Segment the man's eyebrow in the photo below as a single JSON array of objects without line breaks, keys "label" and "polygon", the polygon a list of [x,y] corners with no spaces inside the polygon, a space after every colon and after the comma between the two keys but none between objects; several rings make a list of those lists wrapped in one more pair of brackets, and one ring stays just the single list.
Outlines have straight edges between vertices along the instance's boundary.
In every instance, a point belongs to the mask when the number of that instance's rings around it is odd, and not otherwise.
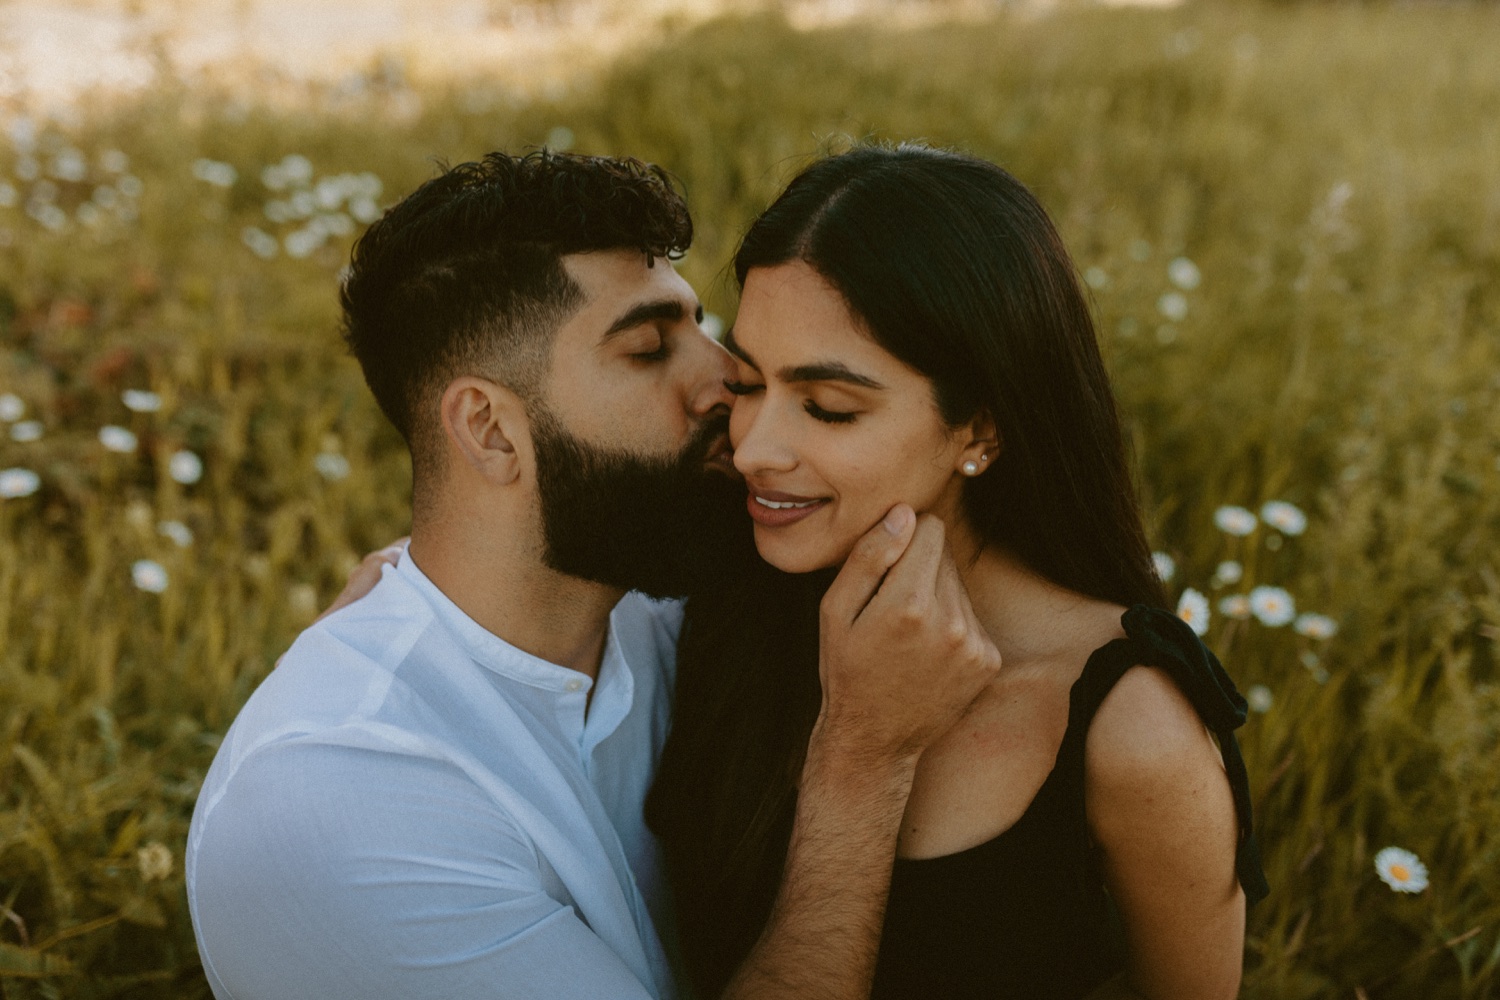
[{"label": "man's eyebrow", "polygon": [[601,339],[607,341],[620,332],[657,320],[680,321],[685,313],[684,302],[679,299],[672,298],[649,301],[637,304],[615,319],[604,333]]}]

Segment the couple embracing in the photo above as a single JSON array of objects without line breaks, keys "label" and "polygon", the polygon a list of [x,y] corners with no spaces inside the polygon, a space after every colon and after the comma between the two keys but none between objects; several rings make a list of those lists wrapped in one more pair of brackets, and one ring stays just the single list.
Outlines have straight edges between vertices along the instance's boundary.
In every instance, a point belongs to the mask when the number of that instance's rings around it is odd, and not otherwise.
[{"label": "couple embracing", "polygon": [[978,158],[912,145],[862,148],[815,162],[753,223],[735,258],[740,310],[722,346],[702,333],[699,300],[669,262],[692,241],[688,209],[661,170],[626,159],[502,153],[443,172],[389,211],[357,244],[342,294],[347,339],[378,402],[409,444],[414,475],[411,542],[370,560],[331,613],[303,633],[229,729],[199,798],[187,850],[188,893],[204,966],[218,1000],[433,998],[592,1000],[830,998],[1226,998],[1239,989],[1246,906],[1264,894],[1243,763],[1233,736],[1245,706],[1214,657],[1165,605],[1142,528],[1113,399],[1072,263],[1038,201],[1008,173]]}]

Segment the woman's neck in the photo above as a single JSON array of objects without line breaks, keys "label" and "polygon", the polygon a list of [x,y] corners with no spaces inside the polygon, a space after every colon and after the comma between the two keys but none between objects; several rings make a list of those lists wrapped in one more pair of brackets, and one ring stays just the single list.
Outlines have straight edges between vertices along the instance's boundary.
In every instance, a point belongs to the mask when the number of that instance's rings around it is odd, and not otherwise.
[{"label": "woman's neck", "polygon": [[[1118,628],[1119,611],[1105,602],[1068,590],[1038,575],[1013,555],[994,546],[965,545],[962,534],[955,541],[955,559],[977,617],[990,636],[1008,667],[1073,655],[1080,647],[1096,648],[1102,630],[1111,632]],[[961,545],[967,557],[959,559]]]}]

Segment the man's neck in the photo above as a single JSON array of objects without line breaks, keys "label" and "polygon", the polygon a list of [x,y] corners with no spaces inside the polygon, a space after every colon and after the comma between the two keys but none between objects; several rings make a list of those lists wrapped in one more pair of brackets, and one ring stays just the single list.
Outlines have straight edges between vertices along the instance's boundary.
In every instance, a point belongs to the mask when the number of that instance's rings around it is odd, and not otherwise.
[{"label": "man's neck", "polygon": [[516,533],[454,531],[452,521],[414,525],[407,556],[455,605],[479,625],[522,651],[597,679],[608,631],[610,612],[624,594],[621,590],[562,574],[544,565],[535,550],[518,541]]}]

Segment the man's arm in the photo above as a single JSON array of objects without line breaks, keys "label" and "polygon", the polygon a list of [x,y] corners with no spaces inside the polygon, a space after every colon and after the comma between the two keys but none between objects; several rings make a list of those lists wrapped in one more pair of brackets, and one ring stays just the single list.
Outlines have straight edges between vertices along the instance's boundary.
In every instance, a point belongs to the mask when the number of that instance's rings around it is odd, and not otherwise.
[{"label": "man's arm", "polygon": [[863,1000],[871,988],[901,821],[921,751],[952,724],[998,671],[1001,658],[975,618],[946,546],[942,522],[899,506],[860,541],[822,605],[820,669],[824,700],[802,772],[795,821],[780,890],[764,933],[726,990],[723,1000],[772,1000],[776,998]]}]

